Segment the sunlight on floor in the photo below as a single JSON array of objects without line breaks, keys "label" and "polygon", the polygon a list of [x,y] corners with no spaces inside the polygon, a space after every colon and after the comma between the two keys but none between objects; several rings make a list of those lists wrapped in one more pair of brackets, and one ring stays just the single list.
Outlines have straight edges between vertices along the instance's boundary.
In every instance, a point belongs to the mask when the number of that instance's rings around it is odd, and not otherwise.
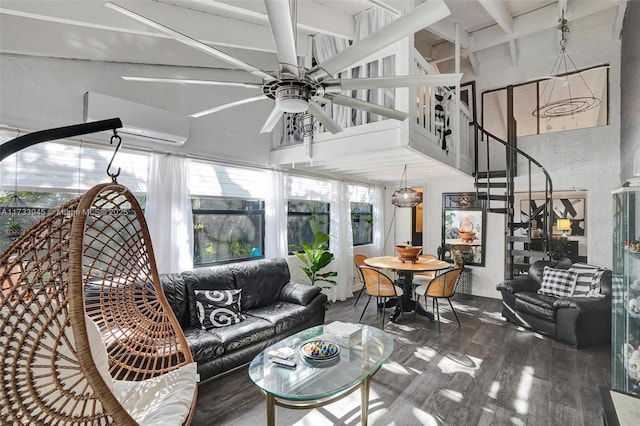
[{"label": "sunlight on floor", "polygon": [[490,389],[488,394],[490,398],[495,399],[497,398],[498,393],[500,389],[500,383],[497,381],[493,381],[493,382]]},{"label": "sunlight on floor", "polygon": [[416,407],[412,407],[412,413],[421,426],[437,426],[442,424],[441,420],[422,410]]},{"label": "sunlight on floor", "polygon": [[522,371],[518,387],[517,394],[517,398],[514,403],[514,408],[518,414],[526,414],[528,411],[528,402],[530,394],[532,384],[533,380],[534,368],[531,366],[525,366]]},{"label": "sunlight on floor", "polygon": [[473,362],[473,366],[469,366],[463,365],[459,363],[448,357],[443,357],[437,366],[445,374],[453,374],[459,372],[466,373],[475,378],[476,371],[479,370],[482,360],[478,358],[473,357],[469,357]]},{"label": "sunlight on floor", "polygon": [[417,358],[430,362],[437,353],[437,351],[433,349],[426,347],[418,347],[414,353],[414,354]]},{"label": "sunlight on floor", "polygon": [[411,375],[411,373],[404,367],[400,364],[394,361],[388,361],[383,364],[381,368],[384,370],[388,371],[395,374],[407,375]]},{"label": "sunlight on floor", "polygon": [[443,389],[438,391],[438,393],[446,398],[459,403],[464,399],[463,394],[460,392],[449,389]]}]

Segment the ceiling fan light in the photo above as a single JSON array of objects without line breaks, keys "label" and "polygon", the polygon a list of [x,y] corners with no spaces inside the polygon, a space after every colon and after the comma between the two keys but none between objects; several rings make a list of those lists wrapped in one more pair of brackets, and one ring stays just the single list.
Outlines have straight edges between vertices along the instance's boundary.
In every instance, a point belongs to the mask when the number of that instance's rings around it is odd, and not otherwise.
[{"label": "ceiling fan light", "polygon": [[391,200],[393,205],[397,207],[414,207],[419,204],[422,200],[421,194],[411,188],[406,187],[396,190],[392,195]]},{"label": "ceiling fan light", "polygon": [[276,91],[276,104],[280,110],[289,113],[300,113],[308,110],[309,102],[311,95],[310,91],[306,87],[290,86],[285,86],[283,87],[279,87]]}]

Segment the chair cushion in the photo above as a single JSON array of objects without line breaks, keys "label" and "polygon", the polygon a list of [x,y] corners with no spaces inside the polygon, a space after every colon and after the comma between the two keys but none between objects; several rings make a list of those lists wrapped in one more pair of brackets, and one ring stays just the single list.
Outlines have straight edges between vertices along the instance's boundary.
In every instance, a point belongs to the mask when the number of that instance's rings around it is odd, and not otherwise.
[{"label": "chair cushion", "polygon": [[223,327],[241,322],[247,318],[240,311],[242,291],[240,288],[233,290],[195,290],[196,306],[198,313],[198,318],[203,329],[207,329]]},{"label": "chair cushion", "polygon": [[529,292],[520,292],[515,294],[515,305],[516,311],[520,313],[532,315],[546,320],[555,321],[556,311],[554,306],[554,302],[558,298],[546,295]]},{"label": "chair cushion", "polygon": [[195,396],[197,382],[196,363],[190,363],[168,373],[142,381],[114,381],[114,394],[131,417],[141,426],[152,425],[182,425],[189,415]]},{"label": "chair cushion", "polygon": [[557,269],[546,266],[544,266],[543,278],[540,289],[538,289],[537,294],[561,297],[572,296],[576,283],[578,273],[574,271],[568,270]]}]

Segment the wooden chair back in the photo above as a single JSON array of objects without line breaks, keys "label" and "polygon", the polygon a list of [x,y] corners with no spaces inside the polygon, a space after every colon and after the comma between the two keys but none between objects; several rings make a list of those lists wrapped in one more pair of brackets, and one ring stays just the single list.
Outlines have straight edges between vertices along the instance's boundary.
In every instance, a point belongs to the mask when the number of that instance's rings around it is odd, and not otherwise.
[{"label": "wooden chair back", "polygon": [[360,266],[360,269],[363,275],[367,293],[372,296],[381,297],[393,297],[398,296],[392,279],[377,269],[367,266]]},{"label": "wooden chair back", "polygon": [[455,292],[455,288],[462,270],[461,268],[456,268],[447,271],[439,275],[432,280],[429,285],[426,292],[426,296],[433,297],[451,297]]}]

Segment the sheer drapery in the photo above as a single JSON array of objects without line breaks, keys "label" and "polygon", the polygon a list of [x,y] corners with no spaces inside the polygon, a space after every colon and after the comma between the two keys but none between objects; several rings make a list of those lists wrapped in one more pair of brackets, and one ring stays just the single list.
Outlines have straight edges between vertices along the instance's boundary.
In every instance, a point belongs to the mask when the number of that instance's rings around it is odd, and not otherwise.
[{"label": "sheer drapery", "polygon": [[182,157],[170,156],[163,154],[153,154],[151,158],[145,212],[145,216],[152,241],[155,258],[159,273],[181,272],[193,268],[193,222],[191,205],[188,188],[188,160]]},{"label": "sheer drapery", "polygon": [[272,170],[268,172],[271,191],[266,191],[265,210],[265,258],[286,257],[288,253],[287,232],[287,196],[285,174],[280,171]]},{"label": "sheer drapery", "polygon": [[[317,62],[321,64],[321,63],[347,48],[349,44],[348,40],[341,38],[324,34],[318,34],[314,36],[313,43],[313,52]],[[331,109],[330,112],[335,121],[343,128],[350,127],[351,125],[350,109],[341,105],[329,104]],[[338,74],[338,78],[345,77],[344,72]]]},{"label": "sheer drapery", "polygon": [[384,239],[385,219],[383,203],[384,201],[384,188],[376,187],[371,189],[373,193],[372,197],[373,201],[373,213],[375,220],[373,230],[373,252],[377,255],[384,255]]},{"label": "sheer drapery", "polygon": [[345,182],[332,181],[331,188],[331,197],[330,210],[331,214],[330,231],[330,250],[335,256],[334,260],[329,267],[333,267],[338,274],[336,278],[337,285],[333,289],[332,301],[345,300],[352,295],[351,288],[353,281],[353,240],[351,222],[351,213],[348,184]]}]

